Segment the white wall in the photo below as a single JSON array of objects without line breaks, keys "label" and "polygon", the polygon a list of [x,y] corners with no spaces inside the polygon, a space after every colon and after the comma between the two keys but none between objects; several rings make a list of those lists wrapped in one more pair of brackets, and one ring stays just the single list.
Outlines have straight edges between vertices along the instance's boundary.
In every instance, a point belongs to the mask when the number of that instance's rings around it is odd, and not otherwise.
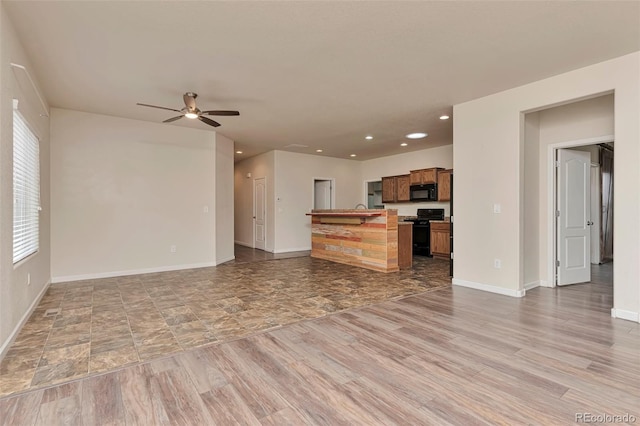
[{"label": "white wall", "polygon": [[540,285],[540,240],[541,228],[539,202],[541,197],[540,192],[540,130],[539,121],[540,113],[534,112],[525,115],[524,153],[524,188],[523,199],[524,207],[523,211],[524,227],[524,251],[523,280],[525,289]]},{"label": "white wall", "polygon": [[215,184],[215,219],[216,223],[214,237],[216,242],[215,259],[216,264],[222,263],[234,259],[234,188],[232,184],[234,180],[234,142],[220,133],[215,133],[215,176],[214,180]]},{"label": "white wall", "polygon": [[[34,70],[29,61],[4,10],[4,4],[0,2],[0,359],[48,284],[50,277],[50,211],[49,172],[49,118],[39,116],[45,112],[33,87],[22,70],[16,70],[10,66],[11,62],[25,66],[35,80]],[[39,251],[14,267],[13,261],[13,120],[13,98],[19,99],[19,109],[40,140],[40,149],[41,207],[39,235]],[[30,274],[30,284],[27,284],[27,274]]]},{"label": "white wall", "polygon": [[[374,159],[365,161],[361,163],[363,181],[380,180],[381,177],[408,174],[411,170],[415,170],[434,167],[440,167],[448,169],[453,167],[453,144],[444,146]],[[415,215],[418,208],[444,208],[446,217],[449,215],[449,202],[430,202],[428,203],[396,203],[386,204],[384,208],[391,209],[397,209],[399,215]],[[366,205],[367,201],[366,194],[366,186],[361,183],[360,194],[360,202]]]},{"label": "white wall", "polygon": [[275,227],[276,231],[274,249],[274,253],[311,249],[311,222],[310,217],[305,215],[313,208],[313,198],[314,178],[335,179],[335,209],[348,209],[353,208],[359,203],[363,202],[363,186],[361,178],[361,167],[358,161],[279,151],[275,151]]},{"label": "white wall", "polygon": [[591,138],[597,136],[610,135],[614,133],[614,94],[608,94],[564,105],[540,110],[540,140],[546,156],[546,145],[562,142]]},{"label": "white wall", "polygon": [[235,243],[250,247],[254,247],[253,224],[253,181],[258,178],[265,178],[266,184],[266,238],[265,251],[274,252],[275,228],[275,216],[274,212],[275,200],[275,151],[270,151],[235,163],[234,176],[234,206]]},{"label": "white wall", "polygon": [[[58,281],[211,265],[216,261],[216,147],[215,132],[52,108],[51,124],[52,270],[53,281]],[[169,251],[173,244],[178,249],[174,254]]]},{"label": "white wall", "polygon": [[[524,252],[523,247],[524,203],[520,200],[524,187],[524,169],[522,113],[551,107],[609,92],[615,91],[615,157],[616,167],[614,251],[626,255],[617,258],[614,267],[614,306],[616,315],[637,320],[640,309],[640,273],[637,260],[640,256],[639,224],[640,210],[640,174],[638,168],[640,129],[640,52],[631,54],[465,103],[454,106],[454,152],[456,231],[455,236],[456,258],[453,282],[460,285],[472,285],[512,295],[520,295],[524,280],[523,265]],[[492,203],[502,203],[502,214],[493,214]],[[502,258],[502,269],[493,268],[494,258]],[[547,213],[540,220],[549,220]]]}]

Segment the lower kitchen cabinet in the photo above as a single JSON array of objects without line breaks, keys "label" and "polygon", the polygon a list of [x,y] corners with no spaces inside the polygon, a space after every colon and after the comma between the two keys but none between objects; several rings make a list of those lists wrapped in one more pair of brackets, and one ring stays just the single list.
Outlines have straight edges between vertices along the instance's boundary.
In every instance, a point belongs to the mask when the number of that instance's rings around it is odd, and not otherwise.
[{"label": "lower kitchen cabinet", "polygon": [[400,269],[408,269],[412,267],[413,245],[413,223],[409,222],[398,222],[398,265]]},{"label": "lower kitchen cabinet", "polygon": [[430,221],[430,237],[431,253],[435,258],[446,259],[450,259],[450,221]]}]

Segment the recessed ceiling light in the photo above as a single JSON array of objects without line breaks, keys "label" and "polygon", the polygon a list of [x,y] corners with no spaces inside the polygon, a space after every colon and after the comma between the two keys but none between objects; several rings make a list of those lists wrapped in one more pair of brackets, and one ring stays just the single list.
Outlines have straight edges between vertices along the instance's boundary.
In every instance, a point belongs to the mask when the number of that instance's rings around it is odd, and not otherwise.
[{"label": "recessed ceiling light", "polygon": [[241,154],[244,152],[239,150],[235,152],[237,153],[235,154]]},{"label": "recessed ceiling light", "polygon": [[425,137],[429,135],[427,133],[417,132],[415,133],[411,133],[406,135],[407,138],[412,139],[419,139]]},{"label": "recessed ceiling light", "polygon": [[356,154],[351,154],[350,157],[356,157]]},{"label": "recessed ceiling light", "polygon": [[373,138],[373,136],[369,135],[368,134],[365,138],[365,139],[370,140],[374,139]]},{"label": "recessed ceiling light", "polygon": [[408,144],[406,143],[401,143],[400,145],[403,147],[408,146]]},{"label": "recessed ceiling light", "polygon": [[320,153],[324,151],[322,149],[318,149],[317,148],[316,152]]},{"label": "recessed ceiling light", "polygon": [[439,117],[441,120],[446,120],[450,118],[448,115],[443,115]]}]

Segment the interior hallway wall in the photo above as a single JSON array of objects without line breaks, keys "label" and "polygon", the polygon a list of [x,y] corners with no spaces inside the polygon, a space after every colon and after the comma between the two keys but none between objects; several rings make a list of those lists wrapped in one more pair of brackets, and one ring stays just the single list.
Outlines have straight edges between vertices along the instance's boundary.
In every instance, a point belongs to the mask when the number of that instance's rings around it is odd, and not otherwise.
[{"label": "interior hallway wall", "polygon": [[215,231],[213,236],[215,239],[215,263],[218,264],[234,259],[234,226],[230,225],[234,223],[234,189],[231,183],[234,179],[234,141],[219,133],[215,133],[215,174],[214,178],[215,186]]}]

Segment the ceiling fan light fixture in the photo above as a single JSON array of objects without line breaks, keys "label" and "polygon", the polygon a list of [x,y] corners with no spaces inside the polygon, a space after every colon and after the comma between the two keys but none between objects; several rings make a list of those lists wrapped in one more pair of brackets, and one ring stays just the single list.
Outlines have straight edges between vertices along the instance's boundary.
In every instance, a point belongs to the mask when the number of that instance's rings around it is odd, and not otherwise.
[{"label": "ceiling fan light fixture", "polygon": [[198,118],[198,114],[194,112],[187,112],[186,114],[185,112],[185,117],[190,119],[194,119]]}]

